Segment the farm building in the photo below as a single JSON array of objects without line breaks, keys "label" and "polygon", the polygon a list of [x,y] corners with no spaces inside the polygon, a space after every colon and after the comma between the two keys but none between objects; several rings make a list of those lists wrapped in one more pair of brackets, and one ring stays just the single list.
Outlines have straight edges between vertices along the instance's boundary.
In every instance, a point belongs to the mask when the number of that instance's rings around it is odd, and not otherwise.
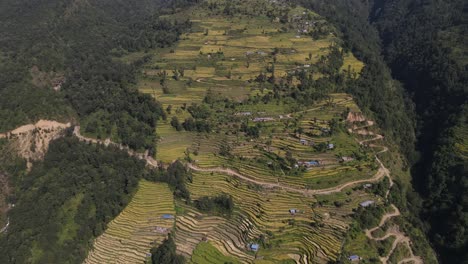
[{"label": "farm building", "polygon": [[371,188],[372,186],[372,184],[364,184],[363,187],[366,188]]},{"label": "farm building", "polygon": [[345,162],[349,162],[354,160],[354,158],[345,156],[343,156],[342,158],[341,156],[341,161]]},{"label": "farm building", "polygon": [[319,166],[320,164],[321,163],[317,160],[312,160],[310,161],[298,162],[298,165],[301,165],[306,167],[310,167]]},{"label": "farm building", "polygon": [[259,244],[253,244],[255,243],[251,244],[250,243],[249,249],[250,247],[250,250],[254,251],[258,251],[259,249]]},{"label": "farm building", "polygon": [[258,118],[254,118],[253,121],[256,122],[263,122],[270,121],[274,121],[274,118],[270,117],[256,117]]},{"label": "farm building", "polygon": [[164,214],[160,217],[163,219],[174,219],[174,216],[170,214]]},{"label": "farm building", "polygon": [[291,215],[294,215],[299,212],[298,211],[297,209],[290,209],[289,211]]},{"label": "farm building", "polygon": [[360,260],[360,257],[357,255],[352,255],[348,257],[348,260],[352,261],[356,261]]},{"label": "farm building", "polygon": [[367,207],[375,203],[374,201],[370,200],[362,202],[360,204],[361,207]]},{"label": "farm building", "polygon": [[328,149],[334,149],[335,145],[334,147],[334,144],[330,143],[327,145]]},{"label": "farm building", "polygon": [[303,145],[307,145],[308,143],[308,141],[304,139],[300,139],[300,143]]}]

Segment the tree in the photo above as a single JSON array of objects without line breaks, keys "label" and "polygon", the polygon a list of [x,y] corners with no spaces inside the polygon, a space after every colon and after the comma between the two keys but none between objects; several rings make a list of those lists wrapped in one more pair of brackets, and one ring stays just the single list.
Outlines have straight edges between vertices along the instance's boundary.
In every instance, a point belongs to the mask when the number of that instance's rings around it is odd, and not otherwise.
[{"label": "tree", "polygon": [[177,117],[175,116],[173,116],[171,120],[171,126],[175,128],[177,131],[181,131],[183,128],[183,127],[180,123]]},{"label": "tree", "polygon": [[168,235],[170,236],[165,240],[163,242],[159,247],[151,249],[151,255],[152,253],[151,259],[153,264],[184,264],[186,259],[182,256],[177,254],[176,251],[176,246],[174,241],[172,235]]}]

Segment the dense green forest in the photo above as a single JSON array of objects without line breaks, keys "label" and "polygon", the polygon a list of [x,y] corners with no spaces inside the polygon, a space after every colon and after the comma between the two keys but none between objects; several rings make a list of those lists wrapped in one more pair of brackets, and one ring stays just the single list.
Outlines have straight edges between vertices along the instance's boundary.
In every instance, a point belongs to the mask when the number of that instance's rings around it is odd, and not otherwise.
[{"label": "dense green forest", "polygon": [[[112,55],[117,51],[130,51],[167,46],[175,42],[182,31],[191,24],[186,20],[170,21],[159,19],[159,15],[172,12],[191,1],[128,1],[116,3],[112,1],[77,2],[56,0],[45,3],[41,1],[4,1],[0,7],[1,26],[0,55],[0,68],[2,72],[0,83],[0,118],[0,130],[9,130],[21,124],[35,121],[40,118],[46,118],[62,120],[79,119],[88,126],[85,132],[101,138],[110,137],[114,140],[138,150],[150,149],[154,151],[156,137],[154,132],[157,120],[166,116],[159,104],[146,95],[139,94],[132,86],[135,82],[135,70],[141,61],[137,61],[129,65],[113,60]],[[52,84],[61,84],[60,91],[53,91]],[[22,16],[10,15],[22,13]],[[125,10],[132,10],[129,15]]]},{"label": "dense green forest", "polygon": [[145,162],[129,157],[125,152],[114,148],[79,143],[77,139],[69,137],[53,142],[43,162],[36,163],[30,173],[13,173],[10,179],[16,188],[12,198],[16,208],[9,215],[11,224],[7,234],[0,238],[0,263],[78,263],[84,259],[92,239],[104,231],[107,223],[111,221],[128,203],[140,179],[144,174]]},{"label": "dense green forest", "polygon": [[[82,2],[81,1],[3,1],[0,5],[0,112],[0,131],[7,131],[42,118],[87,124],[83,131],[98,137],[109,137],[136,150],[154,150],[156,140],[155,129],[157,120],[166,117],[162,107],[149,96],[140,94],[134,88],[136,68],[145,61],[139,60],[129,64],[120,63],[112,57],[119,53],[166,46],[177,40],[180,33],[190,25],[184,18],[180,21],[167,21],[158,18],[160,14],[171,13],[191,1],[127,1],[123,2],[105,1]],[[16,205],[9,215],[11,223],[7,234],[0,238],[0,263],[82,263],[92,243],[92,239],[102,233],[107,225],[128,203],[141,177],[171,183],[177,196],[188,197],[182,178],[186,176],[185,170],[177,163],[168,170],[149,172],[145,170],[144,162],[131,158],[125,153],[117,149],[86,145],[70,137],[52,142],[44,161],[34,164],[32,172],[26,173],[24,161],[12,155],[2,155],[0,169],[9,175],[10,184],[14,191],[9,201]],[[2,153],[12,153],[7,143],[1,141]],[[58,85],[58,90],[51,89]]]},{"label": "dense green forest", "polygon": [[176,246],[174,241],[172,235],[168,235],[170,236],[165,240],[163,242],[161,245],[151,250],[151,263],[156,264],[181,264],[185,263],[185,258],[182,256],[177,254],[176,251]]},{"label": "dense green forest", "polygon": [[417,115],[417,131],[418,139],[416,148],[418,155],[412,170],[414,185],[424,199],[423,208],[418,208],[422,219],[426,219],[428,233],[442,260],[448,263],[463,259],[468,261],[468,233],[466,229],[468,214],[468,200],[467,170],[468,162],[466,154],[457,150],[457,144],[461,144],[466,136],[467,106],[468,92],[466,88],[468,81],[466,39],[466,33],[468,29],[467,17],[468,3],[464,1],[421,1],[396,0],[376,2],[371,18],[381,37],[384,57],[392,70],[393,76],[402,82],[414,102]]},{"label": "dense green forest", "polygon": [[[35,163],[31,172],[27,173],[24,161],[13,157],[0,160],[0,168],[11,175],[10,179],[15,189],[10,201],[15,203],[15,209],[10,212],[10,226],[6,235],[0,237],[0,263],[82,263],[92,244],[93,239],[103,233],[108,223],[117,216],[130,201],[140,179],[145,178],[152,181],[166,182],[173,188],[175,196],[188,199],[189,194],[185,186],[188,174],[184,166],[179,162],[173,163],[167,170],[161,168],[153,170],[146,169],[144,161],[129,157],[127,153],[116,148],[109,148],[99,145],[91,145],[83,143],[72,137],[66,137],[53,142],[43,162]],[[9,150],[8,144],[0,144],[3,153]]]}]

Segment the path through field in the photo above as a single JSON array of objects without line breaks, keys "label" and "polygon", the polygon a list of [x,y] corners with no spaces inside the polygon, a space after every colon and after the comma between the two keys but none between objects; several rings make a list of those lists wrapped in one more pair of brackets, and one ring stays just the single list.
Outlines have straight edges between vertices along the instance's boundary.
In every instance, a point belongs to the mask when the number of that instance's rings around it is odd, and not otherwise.
[{"label": "path through field", "polygon": [[[277,183],[270,183],[257,180],[239,173],[231,169],[219,167],[211,168],[201,168],[191,163],[187,164],[188,168],[195,171],[208,172],[215,172],[237,177],[245,181],[256,184],[268,189],[279,189],[302,194],[309,197],[314,195],[323,194],[329,194],[339,192],[348,187],[358,184],[368,182],[376,182],[380,180],[384,177],[388,178],[390,182],[390,186],[386,193],[385,197],[386,199],[393,184],[389,171],[380,160],[377,155],[388,151],[387,147],[373,143],[368,145],[371,147],[382,147],[383,149],[375,154],[375,158],[379,165],[379,169],[372,178],[353,181],[337,186],[329,188],[310,190],[302,188],[297,188]],[[410,253],[410,257],[400,260],[398,264],[406,263],[411,261],[417,264],[423,263],[421,257],[415,256],[410,245],[411,243],[410,238],[400,231],[398,227],[390,228],[383,237],[373,237],[372,232],[382,227],[390,218],[400,216],[398,208],[392,204],[393,212],[383,215],[379,225],[369,230],[365,230],[367,238],[377,241],[384,240],[393,235],[396,238],[388,255],[379,258],[385,264],[399,243],[404,243],[408,248]],[[148,152],[143,153],[139,153],[121,144],[113,142],[109,139],[104,140],[100,140],[83,136],[80,132],[80,126],[75,126],[73,133],[80,141],[96,144],[102,144],[106,146],[113,146],[122,150],[126,150],[129,155],[146,161],[147,165],[153,167],[158,167],[158,162],[148,155]],[[374,138],[359,141],[360,145],[383,139],[382,135],[377,134]],[[21,127],[11,132],[17,132],[18,129],[24,130],[23,128],[31,128],[35,125],[30,124]],[[354,133],[365,127],[355,127],[350,131]],[[9,133],[0,134],[0,138],[8,138]],[[366,128],[374,125],[373,121],[368,121]],[[6,226],[0,230],[0,232],[5,231],[10,223],[8,222]]]},{"label": "path through field", "polygon": [[[209,168],[202,168],[190,163],[186,166],[192,170],[204,172],[213,172],[222,173],[237,177],[245,181],[256,184],[268,189],[272,189],[276,188],[288,191],[302,194],[306,196],[311,196],[319,194],[329,194],[339,192],[348,187],[358,184],[368,182],[376,182],[387,176],[389,180],[390,185],[385,195],[385,199],[388,197],[390,190],[393,185],[393,182],[390,176],[390,171],[386,168],[377,155],[384,153],[388,151],[388,147],[376,144],[370,144],[369,147],[380,147],[384,148],[375,154],[375,159],[379,164],[379,168],[376,174],[372,177],[373,178],[353,181],[334,187],[322,189],[309,190],[301,188],[296,188],[276,183],[263,182],[241,174],[231,169],[219,167]],[[380,258],[382,263],[386,264],[389,258],[399,243],[404,243],[408,248],[411,256],[398,262],[398,264],[406,263],[412,261],[416,264],[420,264],[423,263],[421,257],[415,256],[411,247],[411,242],[410,238],[400,231],[398,227],[388,230],[386,234],[382,237],[376,238],[372,236],[372,232],[380,228],[392,217],[400,216],[400,212],[396,206],[392,204],[391,206],[394,210],[393,212],[385,214],[382,218],[378,226],[366,231],[366,236],[370,239],[378,241],[384,240],[392,236],[396,238],[388,255]],[[376,134],[374,138],[358,141],[361,145],[366,143],[383,139],[383,135]],[[371,127],[375,123],[369,120],[367,125],[363,127],[355,127],[352,131],[352,133],[365,127]]]}]

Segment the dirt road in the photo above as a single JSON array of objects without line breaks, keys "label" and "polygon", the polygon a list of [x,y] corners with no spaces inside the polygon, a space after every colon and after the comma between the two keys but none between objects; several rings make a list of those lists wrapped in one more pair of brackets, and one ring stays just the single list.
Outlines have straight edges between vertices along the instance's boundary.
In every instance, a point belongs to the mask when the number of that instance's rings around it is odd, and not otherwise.
[{"label": "dirt road", "polygon": [[109,139],[101,140],[96,139],[83,136],[80,132],[80,126],[75,126],[74,128],[73,135],[79,139],[81,141],[96,144],[102,144],[106,146],[113,146],[119,148],[119,149],[127,151],[128,155],[143,160],[145,160],[148,166],[154,167],[158,167],[158,163],[155,159],[148,155],[148,150],[143,153],[139,153],[135,151],[124,145],[113,142]]},{"label": "dirt road", "polygon": [[299,193],[310,197],[314,195],[329,194],[339,192],[346,188],[357,184],[371,182],[376,182],[382,179],[388,173],[384,167],[379,168],[377,172],[372,178],[353,181],[342,184],[334,187],[321,189],[310,190],[303,188],[297,188],[277,183],[263,182],[241,174],[231,169],[218,167],[212,168],[202,168],[190,163],[186,165],[191,169],[195,171],[208,172],[214,172],[226,174],[237,177],[245,181],[256,184],[268,189],[281,189],[292,192]]},{"label": "dirt road", "polygon": [[403,233],[399,230],[398,226],[395,226],[388,229],[383,237],[373,237],[372,233],[382,227],[390,218],[400,216],[400,212],[396,206],[392,204],[391,206],[394,212],[390,212],[383,215],[379,225],[371,229],[365,230],[365,234],[369,239],[377,241],[381,241],[386,239],[392,236],[396,238],[395,239],[389,252],[387,256],[380,257],[381,262],[385,264],[389,261],[388,260],[398,245],[398,244],[403,243],[408,247],[410,253],[410,257],[402,259],[397,263],[403,263],[412,261],[416,264],[423,264],[421,257],[415,256],[410,245],[410,238]]}]

